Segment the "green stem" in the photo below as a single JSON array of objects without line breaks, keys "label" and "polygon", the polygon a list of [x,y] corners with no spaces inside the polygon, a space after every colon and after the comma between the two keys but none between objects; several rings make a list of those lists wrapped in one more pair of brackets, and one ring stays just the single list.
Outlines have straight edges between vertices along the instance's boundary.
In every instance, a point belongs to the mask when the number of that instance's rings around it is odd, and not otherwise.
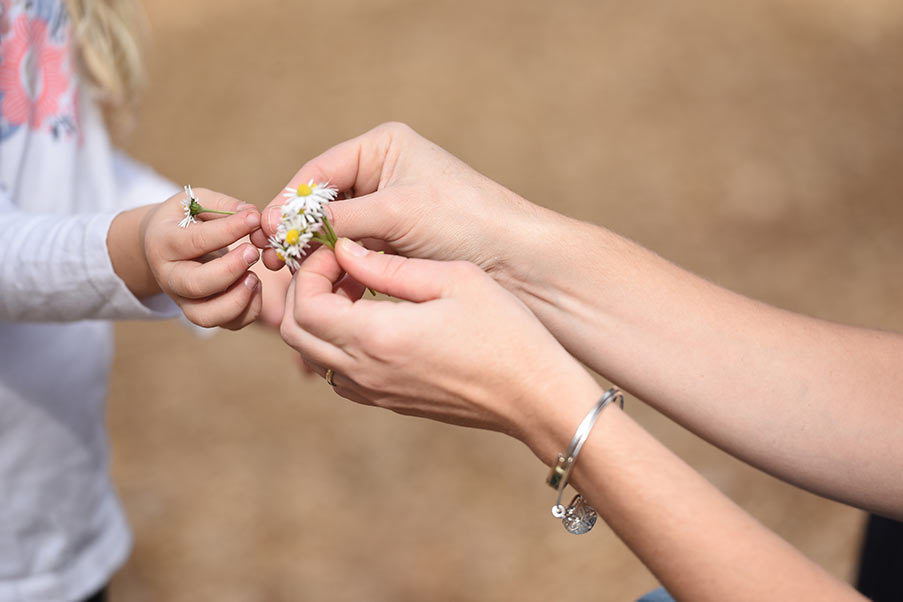
[{"label": "green stem", "polygon": [[[313,238],[313,239],[324,243],[334,250],[338,238],[328,219],[324,216],[323,220],[324,226],[327,232],[328,239],[321,238],[318,232]],[[373,297],[377,295],[369,286],[367,289]]]},{"label": "green stem", "polygon": [[208,209],[203,207],[199,207],[198,213],[211,213],[227,215],[233,215],[237,212],[224,211]]},{"label": "green stem", "polygon": [[320,233],[316,233],[312,238],[312,240],[319,242],[325,245],[334,250],[335,246],[335,242],[334,242],[327,237],[322,236]]},{"label": "green stem", "polygon": [[334,231],[328,218],[324,215],[323,219],[324,225],[326,228],[329,236],[333,242],[332,249],[336,241],[337,243],[338,238]]}]

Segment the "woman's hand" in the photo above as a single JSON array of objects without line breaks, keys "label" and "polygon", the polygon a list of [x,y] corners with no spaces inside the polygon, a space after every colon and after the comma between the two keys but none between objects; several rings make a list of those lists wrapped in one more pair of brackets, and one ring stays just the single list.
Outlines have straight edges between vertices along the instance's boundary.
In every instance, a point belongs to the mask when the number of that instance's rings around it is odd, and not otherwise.
[{"label": "woman's hand", "polygon": [[[530,254],[530,241],[553,213],[531,204],[512,192],[480,174],[450,154],[401,123],[388,123],[336,146],[304,165],[290,181],[289,187],[311,180],[330,183],[351,199],[331,203],[326,209],[338,235],[357,240],[375,239],[366,246],[417,258],[470,261],[496,277],[512,261],[521,261]],[[284,199],[281,194],[264,210],[261,230],[252,236],[252,241],[264,250],[264,264],[271,269],[280,269],[283,264],[267,246],[266,237],[275,233]]]},{"label": "woman's hand", "polygon": [[256,320],[261,310],[261,289],[258,277],[248,269],[259,260],[259,253],[253,245],[246,243],[226,252],[227,247],[259,227],[260,214],[253,206],[221,194],[202,189],[194,189],[198,202],[206,208],[221,211],[237,211],[235,215],[224,216],[204,212],[197,216],[198,222],[184,229],[178,225],[184,216],[183,193],[177,194],[146,212],[140,224],[139,238],[146,263],[156,286],[176,302],[190,321],[205,327],[219,326],[230,329],[239,329]]},{"label": "woman's hand", "polygon": [[[336,393],[361,404],[381,406],[399,413],[509,433],[531,446],[537,454],[549,461],[556,443],[547,445],[543,438],[559,419],[569,421],[571,430],[599,392],[599,386],[579,364],[568,355],[525,306],[472,263],[409,259],[369,251],[345,238],[340,240],[335,251],[320,247],[302,265],[290,286],[281,330],[283,338],[320,374],[333,369]],[[401,302],[358,299],[366,286],[403,300]],[[553,407],[550,401],[561,398],[572,402]]]}]

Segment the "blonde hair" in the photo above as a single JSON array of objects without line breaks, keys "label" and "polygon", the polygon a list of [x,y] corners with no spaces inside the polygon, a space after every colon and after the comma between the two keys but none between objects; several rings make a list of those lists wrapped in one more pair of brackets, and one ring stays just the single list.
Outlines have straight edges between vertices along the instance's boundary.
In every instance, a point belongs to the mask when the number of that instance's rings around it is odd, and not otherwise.
[{"label": "blonde hair", "polygon": [[79,57],[80,67],[91,90],[100,101],[116,109],[127,107],[134,101],[145,82],[145,74],[142,56],[146,33],[144,15],[136,0],[65,0],[71,22]]}]

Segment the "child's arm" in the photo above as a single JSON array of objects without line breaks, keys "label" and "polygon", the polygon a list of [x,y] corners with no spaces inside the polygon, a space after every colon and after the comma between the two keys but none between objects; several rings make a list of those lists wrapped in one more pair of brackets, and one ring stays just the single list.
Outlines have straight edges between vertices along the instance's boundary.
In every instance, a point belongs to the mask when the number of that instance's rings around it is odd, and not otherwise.
[{"label": "child's arm", "polygon": [[115,219],[116,212],[108,211],[71,215],[31,213],[20,210],[0,188],[0,320],[14,322],[60,322],[90,319],[148,319],[177,316],[177,308],[162,295],[140,300],[134,296],[113,270],[106,243],[111,222]]},{"label": "child's arm", "polygon": [[215,192],[196,188],[195,193],[199,203],[206,208],[221,211],[237,211],[235,215],[225,216],[209,213],[198,214],[198,222],[181,229],[178,224],[184,216],[183,192],[160,204],[141,207],[119,214],[111,224],[106,241],[114,271],[137,298],[145,298],[163,292],[176,302],[189,320],[204,327],[217,326],[238,329],[254,321],[260,313],[262,297],[258,278],[248,268],[259,260],[259,253],[251,244],[241,244],[227,253],[224,249],[259,226],[259,214],[253,206]]}]

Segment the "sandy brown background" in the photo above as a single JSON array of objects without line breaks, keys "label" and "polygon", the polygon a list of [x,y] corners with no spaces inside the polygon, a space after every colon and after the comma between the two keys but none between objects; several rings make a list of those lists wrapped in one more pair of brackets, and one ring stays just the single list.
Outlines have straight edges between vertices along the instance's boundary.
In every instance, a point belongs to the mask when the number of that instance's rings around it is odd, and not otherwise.
[{"label": "sandy brown background", "polygon": [[[263,206],[303,162],[331,145],[389,119],[405,121],[482,171],[536,202],[611,228],[724,286],[793,310],[879,328],[903,330],[903,169],[903,5],[892,0],[628,1],[319,0],[315,1],[155,0],[146,3],[154,33],[153,82],[127,149],[178,182],[217,189]],[[303,379],[278,337],[257,328],[202,340],[176,323],[120,325],[110,412],[115,478],[136,533],[134,553],[112,588],[115,601],[196,601],[633,600],[656,581],[603,524],[585,537],[568,536],[548,514],[554,497],[543,482],[546,469],[522,446],[504,437],[401,417],[344,401],[319,379]],[[747,510],[840,578],[852,579],[863,513],[801,492],[736,462],[629,397],[627,411]]]}]

